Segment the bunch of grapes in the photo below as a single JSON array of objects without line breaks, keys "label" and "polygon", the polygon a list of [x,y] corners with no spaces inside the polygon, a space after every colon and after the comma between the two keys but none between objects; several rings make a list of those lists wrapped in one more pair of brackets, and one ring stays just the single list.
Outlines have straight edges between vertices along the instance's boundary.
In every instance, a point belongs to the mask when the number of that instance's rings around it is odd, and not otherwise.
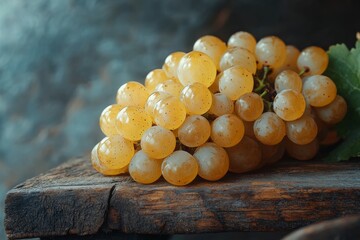
[{"label": "bunch of grapes", "polygon": [[230,37],[227,44],[215,36],[204,36],[197,40],[191,53],[175,52],[167,57],[161,69],[155,69],[146,76],[144,85],[137,82],[128,82],[118,89],[116,103],[105,108],[100,117],[100,129],[107,136],[93,148],[91,155],[92,166],[103,175],[116,175],[128,172],[136,182],[147,184],[154,182],[163,176],[165,180],[174,185],[186,185],[193,181],[197,175],[206,180],[215,181],[225,176],[227,172],[244,173],[279,161],[286,151],[291,157],[300,160],[310,160],[317,154],[320,144],[331,144],[339,140],[332,126],[343,119],[347,110],[346,101],[337,92],[334,82],[322,74],[328,66],[328,54],[322,49],[313,45],[300,52],[295,46],[287,45],[280,39],[274,36],[265,37],[258,41],[248,32],[237,32]]}]

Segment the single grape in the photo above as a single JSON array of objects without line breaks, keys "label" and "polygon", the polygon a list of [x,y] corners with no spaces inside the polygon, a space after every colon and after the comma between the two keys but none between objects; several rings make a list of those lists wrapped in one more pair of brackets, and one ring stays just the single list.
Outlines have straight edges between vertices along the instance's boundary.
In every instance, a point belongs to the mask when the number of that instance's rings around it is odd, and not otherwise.
[{"label": "single grape", "polygon": [[160,83],[155,87],[155,91],[162,92],[166,92],[170,94],[175,97],[179,97],[181,92],[183,88],[182,84],[172,79],[170,79],[165,81],[161,83]]},{"label": "single grape", "polygon": [[172,131],[169,130],[160,126],[153,126],[146,130],[142,136],[140,144],[141,145],[141,149],[150,157],[156,159],[162,159],[166,157],[171,154],[174,150],[176,146],[176,140],[175,136]]},{"label": "single grape", "polygon": [[229,98],[232,100],[236,100],[237,99],[246,93],[248,93],[252,92],[254,84],[254,80],[252,74],[245,69],[241,67],[237,66],[235,66],[225,70],[219,80],[219,88],[220,92],[224,94]]},{"label": "single grape", "polygon": [[262,160],[261,155],[261,150],[259,144],[254,140],[244,135],[244,138],[236,145],[232,147],[225,149],[228,154],[230,163],[229,170],[230,172],[239,173],[243,173],[251,171],[256,169],[260,165]]},{"label": "single grape", "polygon": [[124,84],[118,89],[116,99],[117,104],[118,104],[124,107],[129,106],[144,107],[144,106],[149,95],[149,94],[145,86],[138,82],[131,81]]},{"label": "single grape", "polygon": [[222,147],[230,147],[235,145],[240,142],[244,135],[244,125],[241,119],[239,119],[236,115],[232,114],[225,114],[215,119],[212,123],[211,128],[212,126],[211,133],[211,138],[213,142]]},{"label": "single grape", "polygon": [[128,140],[124,138],[120,135],[113,135],[105,138],[98,144],[97,152],[99,161],[101,165],[102,165],[108,169],[121,169],[127,166],[130,162],[130,161],[134,154],[134,147],[133,142]]},{"label": "single grape", "polygon": [[171,96],[166,98],[162,99],[156,103],[153,116],[156,124],[170,130],[176,129],[181,126],[181,125],[184,121],[186,117],[186,109],[184,105],[178,98]]},{"label": "single grape", "polygon": [[262,161],[264,164],[265,165],[270,165],[275,163],[282,159],[285,153],[285,145],[283,140],[282,142],[276,145],[270,145],[260,144],[261,148],[262,156]]},{"label": "single grape", "polygon": [[117,104],[113,104],[105,108],[102,112],[100,116],[99,122],[100,128],[105,135],[108,136],[119,134],[118,130],[117,130],[115,122],[117,114],[118,114],[123,107],[121,105]]},{"label": "single grape", "polygon": [[147,100],[144,108],[147,113],[153,117],[155,107],[158,101],[167,97],[171,96],[171,94],[167,92],[157,91],[155,91],[149,96]]},{"label": "single grape", "polygon": [[317,153],[319,148],[319,144],[317,139],[316,139],[309,143],[304,145],[300,145],[296,144],[291,141],[287,139],[286,142],[286,150],[289,155],[293,158],[299,160],[309,160],[313,158],[314,158]]},{"label": "single grape", "polygon": [[145,79],[145,86],[149,93],[153,92],[154,91],[156,86],[161,83],[164,82],[170,78],[168,77],[163,69],[155,69],[148,73]]},{"label": "single grape", "polygon": [[305,99],[304,98],[302,94],[291,89],[286,89],[277,94],[274,100],[273,104],[274,112],[281,118],[286,121],[292,121],[297,119],[301,117],[305,111],[306,105]]},{"label": "single grape", "polygon": [[286,127],[284,121],[275,114],[276,113],[270,112],[264,112],[254,123],[253,129],[257,140],[264,144],[269,145],[275,145],[281,142],[284,137],[286,134]]},{"label": "single grape", "polygon": [[258,60],[260,68],[263,66],[268,66],[272,68],[276,68],[281,66],[284,62],[286,57],[286,46],[284,42],[279,38],[274,36],[268,36],[270,37],[265,37],[260,40],[256,45],[256,49],[255,51],[257,60]]},{"label": "single grape", "polygon": [[112,169],[107,167],[99,161],[97,150],[99,144],[98,144],[96,145],[95,145],[91,152],[91,163],[94,169],[100,173],[106,176],[110,176],[117,175],[128,172],[128,165],[125,166],[125,167],[117,169]]},{"label": "single grape", "polygon": [[227,96],[222,93],[217,93],[212,96],[212,104],[209,110],[209,113],[214,115],[219,116],[226,114],[230,114],[233,113],[234,109],[234,102],[227,97]]},{"label": "single grape", "polygon": [[343,97],[339,95],[337,95],[333,101],[329,104],[323,107],[315,108],[316,113],[319,118],[324,122],[328,124],[336,124],[343,120],[347,112],[347,104]]},{"label": "single grape", "polygon": [[283,67],[289,70],[291,70],[297,72],[298,70],[297,64],[297,60],[300,54],[300,52],[296,47],[291,45],[287,45],[286,48],[286,56],[284,64],[283,62]]},{"label": "single grape", "polygon": [[118,114],[115,122],[118,132],[125,138],[132,141],[137,141],[141,139],[141,137],[146,130],[152,126],[152,119],[150,115],[142,108],[130,106],[131,107],[126,107],[121,110]]},{"label": "single grape", "polygon": [[179,64],[181,59],[185,54],[184,52],[175,52],[166,57],[165,62],[162,67],[162,68],[168,77],[173,78],[178,78],[178,74],[177,73]]},{"label": "single grape", "polygon": [[196,160],[192,155],[185,151],[180,150],[173,152],[169,157],[165,158],[161,166],[162,174],[166,181],[174,185],[181,186],[186,185],[192,182],[196,177],[198,173],[198,164]]},{"label": "single grape", "polygon": [[251,34],[247,32],[241,31],[239,32],[237,32],[230,36],[229,40],[228,41],[228,46],[229,48],[234,47],[240,47],[246,49],[252,53],[255,53],[256,41],[255,37]]},{"label": "single grape", "polygon": [[335,144],[339,142],[341,139],[338,134],[336,130],[334,129],[330,129],[332,130],[328,130],[326,136],[325,135],[321,141],[320,140],[320,145],[326,146],[330,146]]},{"label": "single grape", "polygon": [[207,87],[211,86],[215,80],[217,71],[216,70],[216,66],[212,60],[209,56],[201,52],[196,51],[192,51],[183,56],[179,63],[178,70],[178,78],[182,85],[184,86],[198,82],[203,84]]},{"label": "single grape", "polygon": [[197,148],[194,154],[194,156],[197,161],[199,166],[199,170],[198,175],[202,178],[211,181],[216,181],[220,179],[225,176],[228,171],[229,167],[229,158],[226,151],[221,147],[213,143],[209,142]]},{"label": "single grape", "polygon": [[297,65],[300,70],[307,70],[304,74],[304,76],[317,75],[321,74],[326,70],[329,60],[327,53],[321,48],[319,47],[314,46],[310,46],[303,50],[300,54],[297,61]]},{"label": "single grape", "polygon": [[181,143],[189,147],[197,147],[205,143],[209,138],[210,137],[211,129],[209,121],[204,117],[200,115],[191,115],[186,118],[184,122],[178,129],[178,137]]},{"label": "single grape", "polygon": [[302,145],[307,144],[314,140],[316,138],[318,131],[317,125],[314,119],[309,115],[305,115],[300,118],[296,120],[292,121],[286,122],[287,133],[287,137],[292,141],[297,144]]},{"label": "single grape", "polygon": [[275,79],[279,73],[280,74],[282,71],[287,70],[291,70],[295,72],[299,72],[297,65],[297,61],[299,54],[300,56],[300,51],[295,47],[291,45],[287,45],[286,48],[286,55],[285,60],[281,66],[274,69],[270,76],[271,79]]},{"label": "single grape", "polygon": [[200,115],[206,113],[210,108],[212,104],[212,95],[210,91],[209,91],[207,87],[200,83],[194,83],[192,84],[187,86],[181,91],[180,96],[180,100],[185,106],[188,114],[198,114]]},{"label": "single grape", "polygon": [[147,154],[141,150],[136,153],[135,154],[132,158],[129,165],[129,173],[133,180],[139,183],[145,184],[149,184],[154,182],[158,180],[161,176],[161,168],[162,160],[150,158]]},{"label": "single grape", "polygon": [[303,83],[303,94],[307,101],[311,106],[317,107],[321,107],[325,106],[329,104],[336,98],[337,90],[335,83],[328,77],[321,75],[315,75],[307,78]]},{"label": "single grape", "polygon": [[206,54],[212,59],[215,64],[217,68],[217,70],[220,70],[219,63],[222,56],[227,49],[227,47],[225,43],[220,39],[214,36],[208,35],[207,35],[198,39],[195,43],[193,47],[194,52],[195,51],[202,52]]},{"label": "single grape", "polygon": [[235,111],[238,116],[243,120],[248,121],[255,121],[263,112],[264,108],[263,99],[256,93],[252,92],[242,95],[235,103]]},{"label": "single grape", "polygon": [[252,74],[255,74],[257,67],[255,55],[246,49],[242,48],[234,47],[235,48],[230,48],[225,52],[220,61],[220,71],[224,71],[229,68],[236,66],[242,67]]},{"label": "single grape", "polygon": [[291,70],[284,70],[276,77],[274,85],[277,93],[281,92],[283,90],[287,89],[291,89],[300,93],[301,93],[302,89],[302,80],[299,75],[295,72]]}]

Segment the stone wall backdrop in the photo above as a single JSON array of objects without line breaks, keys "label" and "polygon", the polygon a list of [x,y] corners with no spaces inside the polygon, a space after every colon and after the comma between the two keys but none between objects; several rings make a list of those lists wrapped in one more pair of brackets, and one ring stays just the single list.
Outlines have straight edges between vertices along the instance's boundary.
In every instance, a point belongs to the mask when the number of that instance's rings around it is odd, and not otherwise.
[{"label": "stone wall backdrop", "polygon": [[193,43],[200,36],[206,34],[216,34],[225,40],[234,32],[240,30],[250,31],[258,38],[272,34],[280,36],[289,44],[294,44],[301,48],[310,45],[318,45],[326,48],[333,43],[342,42],[352,45],[355,40],[355,32],[360,30],[359,14],[360,0],[321,0],[317,1],[305,0],[281,1],[247,0],[232,1],[228,0],[162,0],[120,0],[116,1],[106,0],[0,0],[0,239],[5,239],[3,224],[4,212],[4,200],[7,190],[22,181],[72,158],[86,154],[90,151],[94,144],[103,138],[98,126],[98,118],[103,108],[112,103],[118,87],[129,80],[143,81],[147,73],[155,68],[159,68],[167,55],[176,50],[190,51]]}]

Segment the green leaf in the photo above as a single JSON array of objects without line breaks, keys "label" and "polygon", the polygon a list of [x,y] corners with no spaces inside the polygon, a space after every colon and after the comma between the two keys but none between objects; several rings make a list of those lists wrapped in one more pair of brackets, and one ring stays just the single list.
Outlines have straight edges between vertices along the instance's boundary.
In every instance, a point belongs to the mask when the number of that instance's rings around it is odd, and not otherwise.
[{"label": "green leaf", "polygon": [[324,161],[331,162],[337,162],[347,160],[352,157],[359,157],[360,155],[360,128],[359,128],[354,131],[354,134],[351,134],[346,137],[343,142],[342,142],[323,159]]},{"label": "green leaf", "polygon": [[344,138],[344,141],[333,150],[329,154],[325,159],[327,161],[342,161],[350,159],[352,157],[360,156],[360,40],[356,44],[356,48],[349,50],[345,44],[338,44],[330,47],[328,52],[329,58],[329,65],[324,75],[329,76],[335,83],[338,90],[338,94],[344,97],[348,105],[348,111],[344,120],[336,126],[340,136]]}]

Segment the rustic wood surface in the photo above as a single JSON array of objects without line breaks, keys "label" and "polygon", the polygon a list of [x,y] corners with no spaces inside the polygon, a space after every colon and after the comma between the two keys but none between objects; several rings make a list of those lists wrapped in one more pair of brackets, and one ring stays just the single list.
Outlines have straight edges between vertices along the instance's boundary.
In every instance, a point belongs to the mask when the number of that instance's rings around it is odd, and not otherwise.
[{"label": "rustic wood surface", "polygon": [[105,177],[93,170],[87,157],[70,161],[44,174],[28,180],[9,191],[6,200],[6,210],[5,228],[9,238],[15,238],[94,234],[98,232],[115,230],[126,233],[155,234],[193,233],[231,231],[288,231],[320,221],[340,216],[360,213],[360,161],[337,164],[287,161],[269,168],[246,174],[229,174],[222,180],[214,183],[199,179],[185,187],[173,187],[161,179],[153,185],[143,185],[133,182],[129,176]]}]

